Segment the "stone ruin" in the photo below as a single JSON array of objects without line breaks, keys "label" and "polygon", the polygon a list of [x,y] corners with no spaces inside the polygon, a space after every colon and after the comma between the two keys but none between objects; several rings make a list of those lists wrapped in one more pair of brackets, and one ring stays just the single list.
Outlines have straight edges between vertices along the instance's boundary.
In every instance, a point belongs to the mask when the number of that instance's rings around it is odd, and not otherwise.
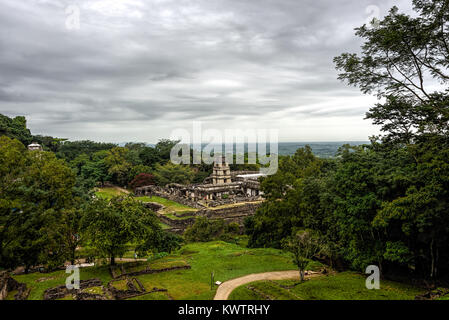
[{"label": "stone ruin", "polygon": [[[44,295],[44,300],[55,300],[63,298],[71,294],[74,300],[121,300],[148,294],[155,292],[167,292],[167,289],[154,288],[150,291],[147,291],[139,279],[126,276],[124,277],[120,277],[112,280],[105,286],[103,286],[102,281],[96,278],[87,280],[80,281],[80,289],[69,289],[64,285],[45,290]],[[121,290],[113,286],[113,282],[121,281],[125,280],[127,289]],[[100,287],[103,294],[86,292],[86,289],[96,287]]]},{"label": "stone ruin", "polygon": [[120,266],[111,266],[109,267],[110,273],[112,277],[114,280],[118,280],[129,277],[133,277],[146,274],[152,274],[165,272],[169,271],[178,270],[191,269],[191,266],[186,264],[187,265],[181,266],[176,266],[159,269],[152,269],[148,267],[150,266],[143,266],[145,267],[140,270],[136,271],[126,271],[122,263]]},{"label": "stone ruin", "polygon": [[80,290],[74,289],[69,289],[64,285],[63,285],[45,290],[44,295],[44,300],[54,300],[63,298],[70,294],[74,295],[75,300],[104,300],[108,299],[104,296],[96,294],[84,293],[80,291],[87,288],[96,287],[100,287],[104,288],[100,279],[94,278],[95,279],[83,280],[80,281]]},{"label": "stone ruin", "polygon": [[186,229],[194,224],[197,217],[205,217],[211,220],[223,220],[227,223],[237,223],[242,226],[245,218],[255,214],[256,210],[260,207],[261,203],[245,203],[237,206],[214,209],[206,208],[195,212],[179,213],[175,213],[174,215],[183,219],[171,219],[163,214],[159,214],[159,219],[164,223],[171,227],[170,231],[175,233],[182,234]]},{"label": "stone ruin", "polygon": [[435,300],[441,298],[441,297],[449,295],[449,289],[443,288],[437,288],[437,289],[426,292],[426,293],[415,296],[415,300]]},{"label": "stone ruin", "polygon": [[[121,265],[113,267],[110,267],[111,274],[113,278],[106,286],[103,285],[101,280],[97,278],[80,281],[80,289],[69,289],[64,285],[59,286],[45,290],[43,300],[53,300],[62,299],[69,295],[73,297],[74,300],[120,300],[132,298],[138,296],[150,294],[156,292],[168,292],[168,289],[158,288],[154,287],[151,291],[147,291],[142,283],[136,276],[138,275],[163,272],[180,269],[189,269],[190,265],[153,270],[146,267],[139,271],[133,272],[126,272],[125,268]],[[126,289],[122,290],[115,287],[113,283],[126,280]],[[101,293],[92,293],[85,290],[89,288],[101,288]]]},{"label": "stone ruin", "polygon": [[154,287],[151,291],[147,291],[139,279],[134,277],[135,278],[126,277],[126,284],[127,290],[120,290],[114,287],[113,283],[118,281],[122,281],[124,279],[114,279],[109,282],[107,288],[108,292],[112,295],[113,299],[118,300],[122,300],[131,298],[156,292],[168,292],[168,290]]},{"label": "stone ruin", "polygon": [[135,189],[136,196],[150,196],[154,195],[169,199],[198,209],[206,207],[212,207],[227,204],[243,202],[247,202],[253,199],[261,200],[263,195],[260,189],[260,185],[258,178],[266,175],[257,172],[247,171],[231,172],[229,165],[223,160],[215,162],[212,175],[205,179],[205,181],[201,184],[184,185],[175,183],[169,184],[164,187],[152,186],[146,186]]},{"label": "stone ruin", "polygon": [[0,300],[5,300],[9,293],[13,291],[17,290],[17,292],[14,296],[14,300],[26,300],[31,290],[30,288],[27,288],[26,284],[20,283],[10,276],[10,274],[6,271],[2,271],[0,274]]},{"label": "stone ruin", "polygon": [[162,210],[166,207],[161,204],[160,204],[153,202],[146,202],[145,201],[144,206],[154,212],[157,212]]}]

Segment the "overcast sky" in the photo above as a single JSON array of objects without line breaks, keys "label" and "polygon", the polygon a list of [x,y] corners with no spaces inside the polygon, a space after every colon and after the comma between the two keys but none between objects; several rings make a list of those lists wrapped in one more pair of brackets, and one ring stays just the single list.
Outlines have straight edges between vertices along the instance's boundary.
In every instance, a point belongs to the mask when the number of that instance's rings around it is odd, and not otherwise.
[{"label": "overcast sky", "polygon": [[192,129],[192,121],[201,121],[203,128],[236,129],[279,129],[280,141],[324,141],[365,140],[378,131],[363,116],[376,99],[338,81],[332,59],[341,53],[358,51],[361,43],[354,35],[354,28],[363,24],[378,13],[382,18],[394,4],[409,13],[411,0],[132,0],[67,1],[53,0],[0,0],[0,112],[9,116],[25,115],[33,134],[42,134],[73,139],[87,139],[112,142],[141,141],[153,143],[170,135],[177,128]]}]

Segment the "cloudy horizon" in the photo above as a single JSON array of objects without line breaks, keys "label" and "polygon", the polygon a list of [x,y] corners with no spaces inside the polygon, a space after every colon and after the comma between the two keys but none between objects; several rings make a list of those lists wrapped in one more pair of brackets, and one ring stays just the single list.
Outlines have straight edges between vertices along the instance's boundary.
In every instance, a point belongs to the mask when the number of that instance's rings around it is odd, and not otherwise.
[{"label": "cloudy horizon", "polygon": [[150,143],[169,137],[174,128],[192,129],[192,121],[201,121],[203,128],[232,129],[278,129],[281,142],[312,141],[364,141],[379,131],[365,117],[366,111],[377,102],[375,96],[367,96],[339,81],[332,59],[342,52],[358,52],[362,41],[354,36],[354,28],[363,25],[374,15],[384,16],[394,4],[409,14],[411,5],[409,0],[342,0],[338,1],[318,0],[265,0],[246,2],[235,0],[155,0],[151,1],[131,0],[66,1],[60,0],[1,0],[0,5],[0,113],[10,116],[25,115],[32,133],[78,140],[86,139],[109,142],[140,141]]}]

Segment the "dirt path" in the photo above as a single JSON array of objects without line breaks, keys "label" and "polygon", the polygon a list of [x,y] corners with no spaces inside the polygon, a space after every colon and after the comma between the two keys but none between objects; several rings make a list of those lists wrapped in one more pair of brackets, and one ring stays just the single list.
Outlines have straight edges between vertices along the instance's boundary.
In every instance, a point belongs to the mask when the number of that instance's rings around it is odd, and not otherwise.
[{"label": "dirt path", "polygon": [[[299,279],[299,270],[291,270],[289,271],[283,271],[260,273],[256,274],[252,274],[230,280],[223,283],[219,286],[215,296],[213,300],[227,300],[232,291],[238,287],[245,284],[257,281],[270,280],[278,280]],[[307,271],[306,279],[316,275],[320,274],[317,272]]]}]

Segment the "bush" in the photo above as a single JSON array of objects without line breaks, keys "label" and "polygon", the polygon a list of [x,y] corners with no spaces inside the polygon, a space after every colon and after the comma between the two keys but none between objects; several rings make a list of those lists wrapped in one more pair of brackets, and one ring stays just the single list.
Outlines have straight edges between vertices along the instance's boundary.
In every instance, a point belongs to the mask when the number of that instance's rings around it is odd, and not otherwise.
[{"label": "bush", "polygon": [[225,224],[224,220],[209,220],[204,217],[199,217],[192,226],[187,229],[184,234],[185,239],[190,242],[207,242],[215,240],[230,241],[234,240],[235,236],[239,235],[240,231],[240,227],[237,223]]},{"label": "bush", "polygon": [[158,249],[161,253],[166,252],[171,253],[176,250],[180,248],[183,241],[183,239],[179,236],[175,234],[168,232],[164,232],[160,235],[159,244],[157,247]]},{"label": "bush", "polygon": [[154,261],[160,259],[161,259],[169,255],[169,253],[167,252],[160,252],[155,254],[146,260],[149,262]]},{"label": "bush", "polygon": [[129,183],[129,187],[134,190],[137,188],[150,185],[154,185],[154,176],[150,174],[146,173],[140,173]]}]

